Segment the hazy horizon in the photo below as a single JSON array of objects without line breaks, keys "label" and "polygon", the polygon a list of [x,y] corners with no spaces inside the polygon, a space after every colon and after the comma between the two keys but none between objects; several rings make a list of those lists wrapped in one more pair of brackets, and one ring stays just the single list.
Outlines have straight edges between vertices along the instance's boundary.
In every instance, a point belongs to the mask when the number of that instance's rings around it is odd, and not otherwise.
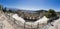
[{"label": "hazy horizon", "polygon": [[11,8],[15,8],[28,10],[36,10],[45,9],[43,10],[54,9],[56,11],[60,11],[60,0],[0,0],[0,4],[2,4],[4,6]]}]

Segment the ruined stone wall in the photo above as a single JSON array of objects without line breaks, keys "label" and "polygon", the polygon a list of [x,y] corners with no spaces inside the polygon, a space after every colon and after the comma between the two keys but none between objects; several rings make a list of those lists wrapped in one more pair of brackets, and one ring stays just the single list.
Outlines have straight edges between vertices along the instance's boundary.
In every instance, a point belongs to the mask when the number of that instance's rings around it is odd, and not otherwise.
[{"label": "ruined stone wall", "polygon": [[27,22],[23,23],[15,19],[8,15],[6,16],[10,19],[6,20],[13,26],[14,26],[15,29],[44,29],[42,28],[48,24],[45,23],[41,23],[43,24],[37,23],[35,26],[35,23]]}]

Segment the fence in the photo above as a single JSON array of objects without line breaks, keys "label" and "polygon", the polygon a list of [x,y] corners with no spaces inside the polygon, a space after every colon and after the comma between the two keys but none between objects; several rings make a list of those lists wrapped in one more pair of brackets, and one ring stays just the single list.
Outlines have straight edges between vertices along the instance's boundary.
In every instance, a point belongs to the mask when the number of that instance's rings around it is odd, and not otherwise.
[{"label": "fence", "polygon": [[6,20],[13,26],[14,26],[15,29],[41,29],[47,24],[45,23],[41,23],[43,24],[38,23],[35,25],[31,23],[30,25],[28,24],[26,23],[28,22],[25,22],[23,23],[17,20],[16,20],[10,16],[6,16],[10,19]]}]

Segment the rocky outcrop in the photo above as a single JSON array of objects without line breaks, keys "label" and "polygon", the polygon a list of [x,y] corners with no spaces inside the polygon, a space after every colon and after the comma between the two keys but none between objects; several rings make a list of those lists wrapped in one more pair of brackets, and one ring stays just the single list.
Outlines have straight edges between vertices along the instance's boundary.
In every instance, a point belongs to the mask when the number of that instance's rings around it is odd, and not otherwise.
[{"label": "rocky outcrop", "polygon": [[14,29],[14,28],[7,20],[10,18],[7,18],[3,11],[0,11],[0,29]]}]

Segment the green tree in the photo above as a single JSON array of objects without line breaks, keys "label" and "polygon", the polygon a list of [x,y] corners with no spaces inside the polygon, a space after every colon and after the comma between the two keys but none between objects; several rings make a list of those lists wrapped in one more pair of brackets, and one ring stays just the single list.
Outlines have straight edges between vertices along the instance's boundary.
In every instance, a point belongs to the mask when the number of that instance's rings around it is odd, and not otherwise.
[{"label": "green tree", "polygon": [[0,5],[0,10],[2,10],[2,5]]},{"label": "green tree", "polygon": [[53,9],[49,9],[47,13],[45,14],[47,18],[54,17],[58,16],[57,15],[56,13]]}]

